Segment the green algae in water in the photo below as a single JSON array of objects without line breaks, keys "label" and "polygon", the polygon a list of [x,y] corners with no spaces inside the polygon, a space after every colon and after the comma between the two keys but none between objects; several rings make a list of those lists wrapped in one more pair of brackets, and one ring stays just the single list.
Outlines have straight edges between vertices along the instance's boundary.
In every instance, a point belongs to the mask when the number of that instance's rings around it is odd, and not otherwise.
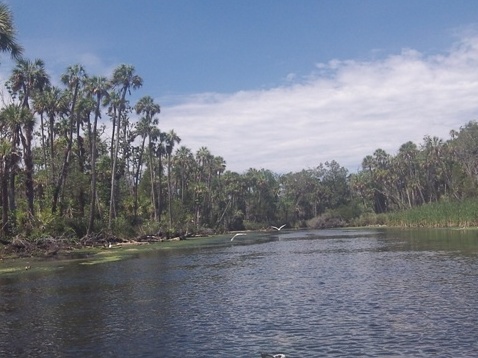
[{"label": "green algae in water", "polygon": [[85,262],[81,262],[80,265],[92,265],[105,263],[119,261],[123,259],[125,257],[120,255],[115,255],[113,256],[104,256],[100,258],[96,259],[97,258],[93,258],[89,261]]}]

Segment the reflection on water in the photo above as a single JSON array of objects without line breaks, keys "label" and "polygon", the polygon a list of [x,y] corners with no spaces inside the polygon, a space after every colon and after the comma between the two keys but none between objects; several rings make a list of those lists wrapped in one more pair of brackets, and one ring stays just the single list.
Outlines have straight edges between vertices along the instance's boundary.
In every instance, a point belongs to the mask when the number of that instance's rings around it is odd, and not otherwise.
[{"label": "reflection on water", "polygon": [[99,357],[260,357],[260,351],[281,352],[290,357],[406,356],[411,357],[471,357],[478,351],[478,239],[473,232],[430,231],[408,232],[383,230],[280,231],[268,237],[250,234],[231,243],[229,237],[223,239],[223,244],[215,247],[152,252],[133,259],[90,266],[71,264],[52,273],[32,273],[0,278],[0,356],[11,357]]}]

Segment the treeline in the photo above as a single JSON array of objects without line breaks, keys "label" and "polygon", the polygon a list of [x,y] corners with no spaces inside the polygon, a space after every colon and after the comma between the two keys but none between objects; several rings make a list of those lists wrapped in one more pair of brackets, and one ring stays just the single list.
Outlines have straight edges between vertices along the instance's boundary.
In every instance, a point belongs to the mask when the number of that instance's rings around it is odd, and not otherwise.
[{"label": "treeline", "polygon": [[404,143],[393,156],[380,149],[363,159],[361,171],[351,174],[334,161],[324,163],[315,168],[280,175],[265,169],[251,169],[241,174],[229,171],[223,158],[212,154],[205,146],[194,153],[185,146],[179,146],[181,140],[174,130],[163,131],[159,125],[160,105],[149,96],[142,97],[135,103],[130,103],[130,92],[141,87],[143,80],[130,65],[119,65],[109,78],[89,75],[81,65],[69,66],[61,77],[61,86],[53,86],[42,61],[19,59],[5,85],[9,95],[8,101],[0,111],[0,156],[2,236],[72,235],[78,237],[103,231],[118,235],[129,236],[162,232],[169,235],[264,228],[285,223],[290,227],[327,227],[361,223],[374,224],[370,218],[377,214],[406,209],[444,200],[457,201],[477,196],[478,164],[478,124],[472,121],[452,134],[448,141],[427,136],[419,146],[411,142]]},{"label": "treeline", "polygon": [[118,65],[109,78],[89,74],[82,65],[69,66],[60,79],[59,86],[54,85],[41,60],[28,60],[21,57],[21,49],[10,34],[9,43],[4,44],[5,32],[0,38],[0,50],[10,52],[16,59],[16,64],[4,85],[8,94],[0,111],[0,203],[2,216],[0,233],[3,239],[16,236],[35,237],[44,235],[81,237],[102,232],[123,236],[163,233],[169,235],[265,228],[286,223],[288,227],[327,227],[351,224],[374,224],[378,214],[419,207],[424,204],[448,201],[460,201],[478,196],[478,124],[472,121],[450,135],[449,140],[426,136],[422,144],[404,143],[393,156],[380,149],[365,158],[358,173],[350,173],[333,160],[295,173],[277,174],[265,169],[250,169],[243,174],[227,170],[225,158],[214,155],[204,146],[194,153],[187,146],[180,146],[181,138],[173,129],[162,129],[160,123],[160,105],[150,96],[143,96],[135,103],[130,102],[131,92],[141,88],[143,80],[131,65]]},{"label": "treeline", "polygon": [[362,203],[370,205],[376,213],[380,213],[408,209],[427,204],[443,201],[461,201],[472,198],[476,198],[478,194],[478,125],[475,121],[471,121],[459,129],[450,131],[450,139],[445,141],[437,137],[425,136],[423,143],[419,145],[409,142],[402,145],[394,157],[379,148],[371,155],[364,158],[361,171],[350,177],[351,189],[356,197],[361,199]]}]

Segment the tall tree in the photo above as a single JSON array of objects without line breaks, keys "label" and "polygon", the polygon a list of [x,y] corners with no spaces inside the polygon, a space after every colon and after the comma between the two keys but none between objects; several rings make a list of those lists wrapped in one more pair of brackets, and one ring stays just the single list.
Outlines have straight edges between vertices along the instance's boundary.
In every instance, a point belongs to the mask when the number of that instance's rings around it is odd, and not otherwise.
[{"label": "tall tree", "polygon": [[3,138],[0,141],[0,189],[1,193],[0,199],[2,210],[2,224],[0,232],[0,236],[8,235],[10,233],[9,226],[9,219],[8,186],[8,182],[12,152],[12,147],[10,142]]},{"label": "tall tree", "polygon": [[1,171],[0,175],[1,189],[2,217],[2,227],[1,231],[5,234],[10,233],[10,228],[16,224],[16,204],[15,179],[16,175],[19,171],[19,164],[21,156],[19,145],[20,145],[19,131],[20,123],[23,117],[29,116],[31,112],[17,104],[10,104],[0,111],[0,161]]},{"label": "tall tree", "polygon": [[[138,199],[138,192],[139,176],[141,171],[146,137],[149,141],[148,144],[150,164],[150,170],[152,174],[154,170],[152,163],[153,158],[152,153],[152,135],[158,123],[158,119],[154,116],[160,112],[160,106],[149,96],[145,96],[140,99],[135,106],[136,114],[142,114],[143,116],[137,124],[136,129],[137,134],[141,136],[142,140],[139,154],[138,163],[134,177],[134,216],[137,217]],[[155,201],[154,181],[152,181],[153,204]]]},{"label": "tall tree", "polygon": [[13,21],[13,16],[8,6],[0,2],[0,51],[10,53],[11,57],[17,60],[20,59],[24,49],[20,46],[16,40],[16,32]]},{"label": "tall tree", "polygon": [[[21,106],[26,110],[30,111],[30,99],[36,92],[43,91],[44,88],[49,85],[49,76],[47,75],[43,61],[39,59],[33,61],[20,59],[13,70],[9,82],[13,93],[18,95],[21,102]],[[19,127],[23,150],[23,158],[25,166],[25,187],[28,205],[29,214],[34,217],[34,194],[33,175],[34,167],[33,163],[32,146],[34,123],[33,112],[28,117],[23,115],[21,119],[21,126]]]},{"label": "tall tree", "polygon": [[[81,85],[82,85],[87,76],[84,68],[80,65],[74,65],[68,67],[65,73],[62,75],[61,80],[68,88],[70,92],[71,98],[69,113],[70,116],[69,121],[69,129],[66,135],[67,147],[64,153],[62,166],[54,190],[52,206],[52,213],[56,213],[60,194],[64,188],[68,173],[69,166],[71,158],[71,153],[73,146],[73,136],[74,130],[78,125],[77,120],[76,105]],[[78,135],[76,140],[79,140]]]},{"label": "tall tree", "polygon": [[171,180],[171,157],[174,147],[176,143],[180,143],[181,139],[175,132],[174,130],[170,130],[166,135],[166,152],[167,156],[168,174],[168,198],[169,220],[169,229],[171,232],[172,226],[172,203]]},{"label": "tall tree", "polygon": [[126,108],[126,94],[132,90],[130,89],[137,89],[141,87],[143,83],[142,78],[135,73],[134,66],[122,64],[115,69],[113,73],[112,84],[116,87],[119,92],[120,101],[117,115],[115,118],[118,125],[117,128],[116,138],[112,163],[111,178],[110,204],[108,222],[108,229],[111,230],[114,211],[116,200],[115,196],[116,182],[116,174],[119,146],[120,142],[119,141],[120,137],[119,132],[121,121],[123,118]]},{"label": "tall tree", "polygon": [[97,145],[98,136],[97,129],[98,119],[101,118],[101,105],[103,102],[103,98],[107,97],[111,85],[106,77],[96,76],[88,79],[86,86],[88,93],[93,96],[96,105],[92,131],[91,135],[90,146],[91,170],[90,208],[89,219],[87,233],[89,235],[93,232],[95,219],[97,174],[96,171]]},{"label": "tall tree", "polygon": [[[163,206],[162,190],[163,174],[163,162],[162,158],[166,155],[165,140],[166,142],[166,133],[162,132],[158,129],[154,134],[155,141],[153,150],[153,144],[150,149],[150,166],[153,170],[150,170],[151,178],[151,196],[153,200],[153,206],[155,209],[154,218],[159,222],[161,221],[161,217]],[[157,167],[153,164],[157,157]],[[156,181],[157,183],[157,191],[156,188]],[[157,179],[155,178],[157,173]]]},{"label": "tall tree", "polygon": [[194,159],[194,155],[190,149],[182,145],[176,152],[174,162],[180,185],[179,184],[181,201],[184,205],[185,203],[189,182],[189,178],[192,174],[194,172],[196,163]]},{"label": "tall tree", "polygon": [[[58,115],[63,115],[68,113],[68,100],[65,92],[59,88],[54,86],[49,86],[41,93],[34,97],[34,108],[37,113],[41,113],[41,117],[42,121],[41,125],[42,137],[42,145],[44,152],[49,151],[48,156],[49,160],[48,162],[44,153],[45,159],[45,166],[49,162],[50,177],[50,181],[53,187],[57,173],[56,172],[55,148],[56,126],[56,119]],[[43,113],[46,114],[48,122],[47,129],[47,145],[44,144],[43,121]]]}]

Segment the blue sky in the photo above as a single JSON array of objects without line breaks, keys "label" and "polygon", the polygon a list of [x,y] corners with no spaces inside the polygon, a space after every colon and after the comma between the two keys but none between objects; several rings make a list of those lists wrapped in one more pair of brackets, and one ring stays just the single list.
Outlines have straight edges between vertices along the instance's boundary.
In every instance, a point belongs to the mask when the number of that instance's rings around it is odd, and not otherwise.
[{"label": "blue sky", "polygon": [[[379,147],[394,155],[400,145],[410,140],[420,144],[425,134],[447,139],[449,132],[476,118],[478,107],[478,1],[468,0],[178,0],[171,1],[152,0],[67,0],[6,0],[14,14],[19,42],[26,48],[25,57],[43,59],[53,80],[57,81],[67,66],[81,63],[91,75],[108,75],[121,63],[133,64],[145,85],[130,97],[133,103],[142,96],[151,95],[162,107],[158,126],[164,131],[175,130],[182,139],[181,144],[195,151],[204,146],[227,161],[227,169],[242,172],[251,167],[270,169],[279,173],[311,168],[327,161],[335,160],[352,171],[357,171],[364,157]],[[4,54],[1,59],[0,74],[5,79],[12,67]]]}]

